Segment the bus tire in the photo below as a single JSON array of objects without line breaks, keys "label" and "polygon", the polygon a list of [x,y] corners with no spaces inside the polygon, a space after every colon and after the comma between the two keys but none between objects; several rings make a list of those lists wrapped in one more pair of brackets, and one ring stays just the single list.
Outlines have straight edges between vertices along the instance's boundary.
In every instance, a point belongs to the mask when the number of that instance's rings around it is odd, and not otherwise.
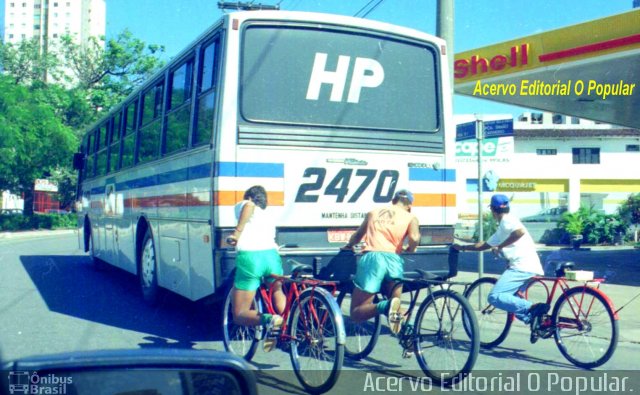
[{"label": "bus tire", "polygon": [[150,229],[148,228],[143,239],[141,246],[139,272],[140,284],[143,298],[147,303],[152,305],[157,303],[159,291],[157,269],[157,259],[155,245],[152,234]]}]

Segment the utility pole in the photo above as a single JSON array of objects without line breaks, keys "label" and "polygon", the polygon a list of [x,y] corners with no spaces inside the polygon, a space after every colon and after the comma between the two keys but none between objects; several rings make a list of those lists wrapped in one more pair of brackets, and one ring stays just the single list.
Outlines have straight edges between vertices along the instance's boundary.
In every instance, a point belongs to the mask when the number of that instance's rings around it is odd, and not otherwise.
[{"label": "utility pole", "polygon": [[437,0],[437,11],[436,32],[436,36],[444,39],[447,46],[447,51],[450,87],[452,94],[454,89],[453,73],[454,51],[454,0]]}]

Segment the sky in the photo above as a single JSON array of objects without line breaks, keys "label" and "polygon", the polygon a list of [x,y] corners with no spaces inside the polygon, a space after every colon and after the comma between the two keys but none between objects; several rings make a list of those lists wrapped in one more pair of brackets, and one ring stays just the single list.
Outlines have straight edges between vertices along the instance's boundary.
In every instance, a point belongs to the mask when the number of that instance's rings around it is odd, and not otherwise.
[{"label": "sky", "polygon": [[[459,0],[455,2],[454,52],[460,52],[574,24],[625,12],[632,8],[632,0],[493,0],[489,1]],[[222,13],[217,6],[218,0],[106,0],[107,14],[107,38],[113,37],[126,28],[135,36],[150,44],[164,45],[166,49],[165,58],[169,59],[178,53],[218,20]],[[436,0],[383,0],[366,18],[409,27],[432,34],[436,33]],[[352,16],[372,1],[368,0],[254,0],[255,3],[279,4],[282,10],[320,12]],[[524,109],[484,100],[456,95],[454,99],[454,114],[484,114],[509,113],[518,116]],[[6,0],[0,0],[2,12]]]}]

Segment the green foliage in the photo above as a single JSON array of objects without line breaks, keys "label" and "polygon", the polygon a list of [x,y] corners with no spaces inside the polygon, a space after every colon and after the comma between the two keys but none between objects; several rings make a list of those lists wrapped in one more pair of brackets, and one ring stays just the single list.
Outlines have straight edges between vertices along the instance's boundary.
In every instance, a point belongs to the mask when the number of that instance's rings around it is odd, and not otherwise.
[{"label": "green foliage", "polygon": [[127,96],[142,82],[163,65],[158,57],[165,49],[160,46],[146,44],[125,30],[115,38],[106,42],[102,39],[93,38],[85,45],[78,45],[69,37],[63,38],[59,44],[49,43],[48,51],[42,51],[37,39],[23,41],[18,44],[0,43],[0,69],[4,72],[0,77],[0,189],[25,194],[25,214],[31,214],[34,179],[52,176],[59,185],[62,203],[66,205],[74,200],[75,175],[71,168],[72,153],[77,152],[80,139],[86,127],[100,117],[104,111]]},{"label": "green foliage", "polygon": [[[623,222],[618,214],[609,214],[595,213],[589,217],[585,225],[585,236],[588,243],[595,244],[607,243],[612,244],[620,237],[624,238],[628,227],[629,226]],[[624,240],[620,240],[621,243]]]},{"label": "green foliage", "polygon": [[124,30],[114,38],[105,42],[104,38],[97,38],[93,37],[86,43],[79,45],[69,35],[61,37],[61,46],[60,51],[63,56],[65,66],[72,71],[77,80],[78,88],[85,90],[89,101],[95,109],[108,109],[119,102],[131,93],[140,84],[146,80],[164,64],[158,57],[164,50],[164,46],[154,45],[149,45],[133,36],[128,30]]},{"label": "green foliage", "polygon": [[584,221],[585,217],[584,212],[579,211],[574,213],[566,212],[563,214],[562,219],[560,223],[560,227],[565,229],[567,233],[573,236],[581,235],[584,229]]},{"label": "green foliage", "polygon": [[39,88],[29,89],[25,87],[13,84],[9,77],[0,76],[0,155],[2,159],[0,163],[0,190],[11,190],[17,193],[23,192],[31,193],[35,178],[41,178],[59,166],[69,164],[73,152],[77,149],[78,139],[70,128],[64,124],[49,104],[40,97]]},{"label": "green foliage", "polygon": [[56,54],[51,52],[44,52],[40,50],[39,38],[35,37],[29,40],[24,40],[16,44],[10,43],[0,43],[0,65],[5,75],[10,76],[15,84],[30,84],[38,81],[42,82],[50,78],[57,78],[59,74],[58,68],[59,64]]},{"label": "green foliage", "polygon": [[77,217],[73,214],[37,214],[37,213],[31,216],[15,215],[0,215],[0,231],[16,231],[23,230],[46,229],[73,229],[77,227]]},{"label": "green foliage", "polygon": [[582,235],[586,243],[593,244],[600,244],[605,243],[612,244],[617,241],[622,241],[619,237],[624,237],[628,228],[628,223],[624,221],[619,214],[605,214],[589,208],[581,207],[576,213],[565,213],[562,219],[558,225],[572,235]]},{"label": "green foliage", "polygon": [[635,194],[630,194],[626,201],[618,208],[618,213],[622,219],[632,224],[640,224],[640,192]]},{"label": "green foliage", "polygon": [[60,207],[64,209],[71,209],[75,200],[77,180],[77,172],[67,167],[59,167],[52,172],[50,179],[53,182],[58,185],[58,199],[60,203]]},{"label": "green foliage", "polygon": [[[486,240],[493,234],[496,232],[498,225],[497,221],[496,221],[491,212],[483,212],[483,239]],[[475,242],[479,242],[479,223],[476,223],[476,228],[474,232],[473,239]]]}]

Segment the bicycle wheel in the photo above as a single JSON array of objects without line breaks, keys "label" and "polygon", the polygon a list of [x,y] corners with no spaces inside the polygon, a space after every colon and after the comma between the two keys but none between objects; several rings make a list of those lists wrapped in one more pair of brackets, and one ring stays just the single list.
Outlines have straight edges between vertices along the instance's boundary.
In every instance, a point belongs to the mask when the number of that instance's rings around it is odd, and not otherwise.
[{"label": "bicycle wheel", "polygon": [[448,385],[461,380],[472,370],[478,355],[480,346],[478,325],[474,312],[466,298],[455,292],[448,290],[438,290],[424,299],[420,306],[414,325],[414,348],[419,365],[426,375],[438,384]]},{"label": "bicycle wheel", "polygon": [[307,288],[301,294],[292,309],[289,325],[289,333],[292,339],[290,350],[291,361],[296,375],[306,391],[316,393],[326,392],[332,388],[338,379],[344,358],[344,325],[340,311],[334,299],[326,290],[319,288]]},{"label": "bicycle wheel", "polygon": [[[487,300],[488,295],[497,281],[497,279],[492,277],[483,277],[473,282],[469,288],[465,291],[464,296],[468,301],[476,316],[479,330],[480,342],[481,347],[488,349],[495,347],[502,343],[506,338],[509,332],[513,319],[513,315],[491,305]],[[467,324],[464,329],[467,330]]]},{"label": "bicycle wheel", "polygon": [[609,360],[616,349],[619,333],[618,321],[614,317],[614,313],[610,305],[602,294],[591,288],[581,286],[572,288],[560,296],[554,307],[552,318],[552,323],[555,327],[554,337],[561,353],[574,365],[584,368],[592,368],[600,366]]},{"label": "bicycle wheel", "polygon": [[[264,330],[262,326],[253,327],[249,326],[238,325],[233,322],[233,315],[231,295],[231,288],[227,293],[223,309],[223,318],[222,323],[223,341],[226,351],[230,352],[245,359],[249,362],[255,354]],[[260,301],[260,297],[257,292],[252,308],[262,313],[262,305]]]},{"label": "bicycle wheel", "polygon": [[[355,360],[359,360],[369,355],[373,350],[377,342],[380,333],[381,325],[380,314],[366,321],[358,323],[353,322],[350,318],[351,296],[351,292],[347,291],[343,291],[338,295],[337,302],[341,310],[344,322],[346,338],[345,347],[345,355],[349,358]],[[376,303],[377,297],[374,300]]]}]

